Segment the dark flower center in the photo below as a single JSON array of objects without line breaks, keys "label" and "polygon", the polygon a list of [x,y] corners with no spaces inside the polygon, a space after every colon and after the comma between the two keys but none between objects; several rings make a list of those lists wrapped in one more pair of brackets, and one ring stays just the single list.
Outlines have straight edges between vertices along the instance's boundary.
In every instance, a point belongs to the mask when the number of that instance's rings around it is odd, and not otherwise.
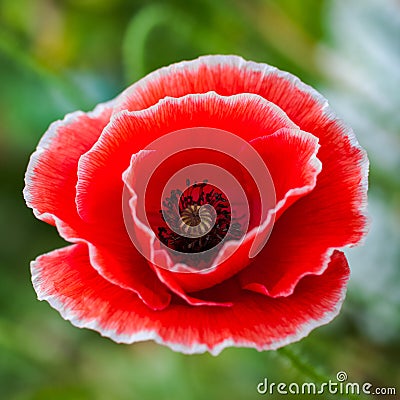
[{"label": "dark flower center", "polygon": [[237,222],[233,222],[231,214],[231,207],[224,193],[214,186],[205,181],[201,183],[195,183],[189,186],[189,181],[187,181],[187,189],[183,192],[177,189],[171,191],[171,195],[163,201],[163,209],[159,211],[166,225],[158,227],[158,236],[161,242],[171,249],[181,253],[200,253],[214,248],[219,245],[226,236],[226,240],[238,239],[242,236],[241,225]]}]

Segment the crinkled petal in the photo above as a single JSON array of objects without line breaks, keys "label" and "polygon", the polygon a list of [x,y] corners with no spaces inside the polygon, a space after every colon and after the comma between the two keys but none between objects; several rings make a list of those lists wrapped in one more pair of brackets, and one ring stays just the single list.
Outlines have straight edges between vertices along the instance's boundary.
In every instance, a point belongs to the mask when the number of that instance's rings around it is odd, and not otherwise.
[{"label": "crinkled petal", "polygon": [[155,311],[145,306],[135,294],[112,284],[104,279],[90,266],[86,245],[74,245],[41,256],[33,262],[31,267],[34,287],[40,300],[46,300],[65,318],[77,326],[93,329],[117,342],[130,343],[146,340],[152,340],[168,346],[174,350],[186,353],[200,353],[208,351],[215,355],[228,346],[252,347],[260,350],[275,349],[301,339],[316,327],[330,322],[337,314],[344,298],[349,272],[345,256],[340,252],[335,252],[332,256],[329,266],[322,275],[305,277],[300,282],[291,296],[275,299],[232,287],[230,292],[235,293],[235,304],[231,307],[192,307],[183,303],[173,303],[165,310]]},{"label": "crinkled petal", "polygon": [[226,130],[247,140],[270,134],[281,128],[297,128],[279,108],[257,96],[248,94],[242,94],[230,97],[224,97],[211,92],[206,94],[190,95],[177,99],[168,98],[151,108],[138,112],[122,112],[115,115],[94,147],[83,156],[79,163],[77,193],[77,203],[80,216],[85,220],[89,222],[101,221],[119,229],[123,224],[122,215],[120,207],[123,187],[122,174],[129,165],[132,155],[143,149],[153,141],[161,136],[181,129],[195,127],[208,127]]},{"label": "crinkled petal", "polygon": [[[315,186],[318,174],[321,170],[321,164],[317,157],[319,147],[317,138],[310,134],[302,131],[284,128],[271,135],[256,139],[251,142],[265,162],[270,172],[275,185],[277,204],[269,213],[269,221],[273,222],[294,202],[311,191]],[[222,282],[248,266],[252,261],[249,256],[256,232],[254,231],[245,236],[244,241],[236,242],[231,242],[222,248],[215,261],[217,268],[197,273],[179,272],[177,265],[174,270],[160,270],[156,273],[169,282],[174,281],[178,283],[180,287],[189,292],[201,290]],[[242,273],[243,285],[250,283],[255,275],[265,276],[265,270],[258,265],[253,268],[252,264]],[[133,159],[132,169],[127,171],[126,178],[129,181],[129,174],[140,175],[140,161],[138,166],[136,160],[145,160],[144,156]],[[148,241],[147,247],[151,247],[155,239],[151,232],[136,235]],[[263,228],[268,235],[270,226],[268,221]],[[135,228],[139,230],[142,224],[136,223]],[[147,162],[152,163],[152,158]],[[134,208],[136,203],[131,204]],[[135,191],[134,187],[130,188]]]},{"label": "crinkled petal", "polygon": [[[168,305],[170,298],[169,291],[158,279],[145,261],[132,245],[125,230],[110,232],[104,224],[93,226],[82,221],[77,212],[75,200],[76,192],[78,162],[82,154],[89,150],[98,139],[103,129],[109,123],[113,102],[98,106],[94,111],[89,113],[77,112],[67,115],[64,120],[53,123],[40,141],[36,151],[32,155],[26,175],[26,186],[24,190],[24,195],[28,206],[32,208],[36,216],[48,223],[55,225],[63,238],[71,242],[81,242],[88,241],[92,250],[91,255],[93,264],[101,274],[112,282],[125,288],[129,288],[137,293],[148,306],[155,308],[162,308]],[[113,248],[115,254],[109,255]],[[109,250],[104,249],[107,245]],[[123,254],[125,258],[121,261]]]},{"label": "crinkled petal", "polygon": [[151,106],[166,96],[180,97],[190,93],[202,93],[212,90],[222,95],[232,95],[243,92],[257,94],[279,106],[299,128],[318,137],[321,148],[317,155],[323,166],[316,186],[312,192],[298,201],[289,209],[290,213],[279,219],[275,227],[270,241],[249,271],[243,271],[243,275],[252,275],[243,279],[247,286],[257,278],[261,285],[252,285],[252,288],[273,296],[284,296],[290,294],[301,277],[309,273],[317,274],[322,273],[326,267],[333,249],[354,245],[361,241],[367,232],[367,218],[366,214],[368,179],[368,161],[366,153],[359,145],[353,131],[336,117],[325,99],[316,91],[289,73],[281,71],[269,65],[246,61],[236,56],[205,56],[193,61],[178,63],[154,72],[130,87],[120,97],[115,112],[121,109],[137,110]]},{"label": "crinkled petal", "polygon": [[[122,109],[138,110],[150,107],[166,96],[179,97],[192,93],[203,93],[211,91],[227,96],[243,93],[253,93],[259,95],[280,107],[299,128],[310,133],[319,138],[321,147],[318,156],[324,167],[318,178],[318,182],[309,205],[304,208],[312,209],[318,220],[318,213],[326,214],[328,208],[335,219],[330,221],[332,226],[339,235],[331,244],[332,247],[342,247],[356,244],[366,235],[367,227],[366,206],[368,182],[368,161],[366,153],[359,145],[353,132],[336,117],[326,100],[316,91],[289,73],[281,71],[269,65],[247,61],[237,56],[201,56],[196,60],[177,63],[153,72],[127,89],[119,98],[115,113]],[[323,271],[324,265],[320,264],[319,272]],[[342,232],[345,225],[346,236]],[[321,251],[325,254],[328,248]]]},{"label": "crinkled petal", "polygon": [[105,245],[101,246],[88,243],[89,248],[90,262],[100,275],[109,281],[125,289],[133,290],[144,303],[153,309],[162,309],[168,306],[171,300],[171,293],[168,289],[158,278],[149,266],[144,258],[133,246],[129,247],[123,246],[118,247]]},{"label": "crinkled petal", "polygon": [[112,109],[112,102],[99,105],[92,113],[84,113],[80,111],[69,114],[61,121],[53,122],[40,141],[36,150],[32,155],[26,172],[24,194],[27,205],[34,210],[36,217],[50,224],[55,225],[55,217],[73,225],[80,225],[79,218],[76,210],[75,201],[78,163],[80,156],[90,149],[99,137],[104,127],[108,124]]},{"label": "crinkled petal", "polygon": [[290,129],[282,129],[271,135],[250,141],[252,145],[262,157],[271,175],[275,189],[277,202],[283,203],[278,207],[276,219],[297,200],[309,193],[315,188],[317,181],[317,177],[322,169],[322,165],[317,155],[319,149],[318,138],[309,133],[300,130]]},{"label": "crinkled petal", "polygon": [[240,273],[240,280],[244,288],[274,297],[291,295],[299,281],[305,276],[311,274],[321,274],[327,267],[332,253],[336,247],[340,248],[348,244],[348,238],[354,238],[354,225],[341,222],[337,217],[338,210],[343,207],[343,214],[349,213],[347,199],[337,200],[339,204],[333,209],[322,207],[328,200],[314,196],[314,191],[299,200],[288,209],[279,219],[275,225],[267,245],[257,256],[250,266]]}]

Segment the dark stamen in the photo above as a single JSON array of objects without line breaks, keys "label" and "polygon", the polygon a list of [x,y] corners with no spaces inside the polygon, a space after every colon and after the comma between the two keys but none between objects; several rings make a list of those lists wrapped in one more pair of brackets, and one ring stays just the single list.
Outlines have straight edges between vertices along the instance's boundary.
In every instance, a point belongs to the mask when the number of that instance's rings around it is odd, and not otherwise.
[{"label": "dark stamen", "polygon": [[[240,223],[232,220],[230,204],[223,193],[204,179],[202,183],[195,182],[192,186],[187,178],[187,189],[183,192],[177,189],[171,191],[171,195],[163,201],[163,210],[160,210],[162,219],[169,224],[158,228],[158,236],[162,243],[174,250],[181,253],[200,253],[212,249],[224,240],[236,240],[241,238],[243,234]],[[210,213],[210,206],[214,207],[215,213]],[[189,230],[192,236],[188,237]],[[201,207],[207,205],[209,207]]]}]

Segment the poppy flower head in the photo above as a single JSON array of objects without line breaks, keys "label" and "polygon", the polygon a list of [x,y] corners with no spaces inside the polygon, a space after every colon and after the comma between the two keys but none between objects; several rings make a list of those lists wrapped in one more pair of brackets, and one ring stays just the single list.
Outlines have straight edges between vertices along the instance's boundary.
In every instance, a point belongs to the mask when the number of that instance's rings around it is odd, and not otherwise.
[{"label": "poppy flower head", "polygon": [[349,269],[343,249],[357,244],[365,237],[367,224],[368,159],[351,129],[337,118],[323,96],[294,76],[265,64],[250,62],[236,56],[205,56],[196,60],[178,63],[154,72],[128,88],[115,99],[88,113],[76,112],[52,124],[41,140],[29,163],[25,178],[24,198],[36,217],[56,227],[60,235],[72,245],[40,256],[31,263],[32,281],[39,298],[47,301],[76,326],[93,329],[117,342],[130,343],[150,339],[183,353],[219,352],[227,346],[253,347],[259,350],[275,349],[303,338],[313,329],[330,321],[337,315],[345,296]]}]

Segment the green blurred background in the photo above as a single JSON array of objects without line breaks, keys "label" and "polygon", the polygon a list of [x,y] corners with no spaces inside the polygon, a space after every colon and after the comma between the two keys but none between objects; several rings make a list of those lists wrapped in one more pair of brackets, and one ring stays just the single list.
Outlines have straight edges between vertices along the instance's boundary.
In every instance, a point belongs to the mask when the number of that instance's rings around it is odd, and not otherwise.
[{"label": "green blurred background", "polygon": [[[0,0],[0,164],[1,168],[0,217],[0,400],[75,400],[180,399],[191,400],[279,398],[284,396],[260,396],[255,389],[264,377],[276,382],[318,382],[335,377],[338,371],[346,371],[350,381],[385,387],[396,386],[400,394],[400,176],[400,45],[400,2],[393,0],[232,0],[115,1],[99,0]],[[112,98],[129,84],[160,66],[209,53],[235,53],[252,60],[269,63],[298,75],[302,80],[316,87],[326,96],[337,113],[354,128],[361,144],[368,150],[371,162],[370,197],[371,230],[364,246],[347,251],[352,270],[348,295],[341,314],[334,322],[311,333],[307,338],[280,351],[259,353],[251,349],[227,349],[219,356],[202,355],[186,356],[149,342],[132,345],[118,345],[94,332],[73,327],[46,303],[39,303],[30,283],[29,262],[40,254],[64,245],[54,228],[36,220],[22,200],[23,177],[29,156],[50,123],[77,109],[90,110],[98,103]]]}]

